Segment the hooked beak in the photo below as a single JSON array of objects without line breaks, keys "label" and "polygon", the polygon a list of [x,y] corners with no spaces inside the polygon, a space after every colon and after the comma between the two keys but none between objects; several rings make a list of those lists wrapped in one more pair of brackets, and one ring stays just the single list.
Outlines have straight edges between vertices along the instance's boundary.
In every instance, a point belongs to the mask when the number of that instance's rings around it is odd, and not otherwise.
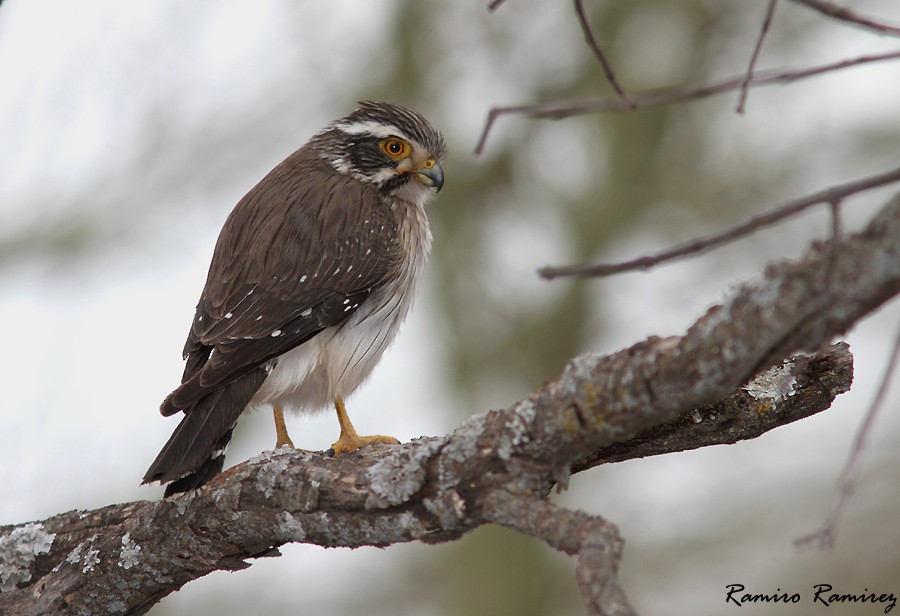
[{"label": "hooked beak", "polygon": [[417,180],[427,186],[435,188],[438,193],[443,185],[444,175],[441,163],[435,160],[430,168],[426,167],[415,170]]}]

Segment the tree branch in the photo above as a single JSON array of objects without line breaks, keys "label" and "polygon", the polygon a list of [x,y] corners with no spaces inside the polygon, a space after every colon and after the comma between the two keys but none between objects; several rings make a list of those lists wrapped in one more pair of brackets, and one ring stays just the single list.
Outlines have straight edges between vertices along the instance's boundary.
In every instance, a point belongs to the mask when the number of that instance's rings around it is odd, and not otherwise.
[{"label": "tree branch", "polygon": [[784,203],[770,210],[756,215],[734,226],[700,237],[695,238],[655,253],[620,262],[583,265],[543,267],[537,273],[545,279],[573,276],[589,276],[593,277],[608,276],[623,272],[649,268],[659,264],[698,254],[741,238],[778,223],[817,205],[828,204],[832,206],[834,236],[839,232],[839,220],[837,204],[848,196],[900,181],[900,166],[893,170],[836,186]]},{"label": "tree branch", "polygon": [[765,38],[769,31],[777,4],[777,0],[769,0],[769,4],[767,8],[766,14],[748,66],[745,79],[741,83],[736,113],[744,114],[746,101],[749,90],[749,85],[753,78],[754,72]]},{"label": "tree branch", "polygon": [[900,35],[900,28],[876,21],[850,9],[822,0],[793,0],[795,3],[804,5],[828,17],[843,21],[872,30],[880,34],[894,35],[895,36]]},{"label": "tree branch", "polygon": [[[578,555],[577,574],[581,590],[593,614],[628,614],[630,610],[615,578],[622,544],[614,528],[599,518],[558,509],[544,500],[554,483],[564,485],[571,470],[602,462],[603,451],[696,411],[702,419],[679,428],[709,439],[704,413],[720,401],[747,391],[756,401],[738,413],[775,424],[790,421],[791,398],[816,406],[826,408],[835,394],[849,386],[846,347],[809,359],[795,358],[787,365],[747,383],[800,348],[818,348],[900,291],[900,197],[884,207],[863,232],[814,245],[799,262],[769,265],[759,280],[742,285],[725,302],[709,310],[681,337],[651,338],[611,355],[588,353],[573,359],[562,374],[510,408],[474,415],[448,437],[419,439],[399,446],[376,446],[335,459],[316,453],[284,450],[266,453],[226,471],[198,491],[157,502],[142,501],[55,516],[44,521],[0,528],[0,612],[25,615],[145,613],[156,601],[190,581],[218,569],[236,570],[249,566],[246,559],[278,555],[277,547],[293,540],[325,546],[388,545],[416,540],[429,543],[453,540],[484,523],[498,522],[540,537],[555,548]],[[672,430],[648,438],[650,449],[633,448],[634,455],[684,448],[679,440],[664,444]],[[578,534],[553,533],[543,519],[569,527],[578,522]],[[726,401],[715,407],[724,414],[739,406]]]},{"label": "tree branch", "polygon": [[[648,429],[632,438],[595,451],[573,465],[572,472],[579,472],[602,464],[695,449],[712,445],[729,444],[756,438],[773,429],[813,415],[830,406],[836,396],[849,390],[853,377],[853,358],[846,343],[841,342],[831,346],[826,353],[795,356],[761,374],[758,378],[719,402],[684,413],[671,421]],[[782,395],[772,395],[771,385],[787,387]]]},{"label": "tree branch", "polygon": [[598,40],[591,27],[590,23],[583,5],[583,0],[574,0],[574,4],[575,12],[587,44],[599,62],[608,81],[616,94],[624,104],[629,105],[628,98],[620,84],[618,82],[613,69],[606,57]]},{"label": "tree branch", "polygon": [[866,442],[876,419],[881,409],[891,382],[891,376],[900,362],[900,330],[898,330],[889,360],[888,360],[877,392],[858,431],[846,463],[838,480],[828,516],[822,528],[814,533],[795,541],[796,545],[803,547],[817,544],[819,548],[833,547],[843,510],[855,488],[859,473],[859,466]]},{"label": "tree branch", "polygon": [[[684,88],[663,88],[629,96],[627,103],[618,98],[582,101],[555,101],[546,103],[499,106],[491,108],[473,153],[477,156],[483,153],[490,133],[499,116],[514,114],[523,115],[527,117],[557,119],[596,112],[615,113],[628,112],[636,109],[660,106],[706,98],[744,87],[746,76],[742,75],[706,84]],[[866,64],[900,59],[900,50],[881,54],[869,55],[804,69],[790,71],[774,70],[756,72],[747,85],[752,86],[783,84],[826,73]]]},{"label": "tree branch", "polygon": [[569,555],[576,556],[576,576],[579,588],[586,602],[590,614],[617,616],[632,615],[636,613],[630,605],[618,582],[618,564],[621,559],[624,545],[616,526],[598,516],[593,516],[581,511],[570,511],[543,500],[525,497],[498,490],[488,495],[483,502],[484,510],[482,514],[485,520],[514,529],[542,540],[555,549]]}]

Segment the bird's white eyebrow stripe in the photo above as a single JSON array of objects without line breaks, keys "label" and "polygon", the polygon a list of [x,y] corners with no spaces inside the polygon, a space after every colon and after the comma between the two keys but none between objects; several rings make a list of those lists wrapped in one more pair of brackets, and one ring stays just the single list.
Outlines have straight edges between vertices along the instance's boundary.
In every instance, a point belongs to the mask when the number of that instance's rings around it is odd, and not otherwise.
[{"label": "bird's white eyebrow stripe", "polygon": [[333,127],[347,134],[353,135],[364,134],[370,134],[380,138],[392,136],[404,136],[402,132],[395,126],[372,121],[361,121],[363,122],[343,123],[335,123]]}]

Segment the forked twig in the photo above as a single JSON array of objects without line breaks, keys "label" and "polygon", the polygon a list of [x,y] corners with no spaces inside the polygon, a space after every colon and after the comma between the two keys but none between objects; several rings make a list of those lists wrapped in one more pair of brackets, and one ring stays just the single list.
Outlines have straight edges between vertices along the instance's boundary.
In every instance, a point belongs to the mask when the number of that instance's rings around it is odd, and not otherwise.
[{"label": "forked twig", "polygon": [[[567,101],[557,101],[548,103],[515,105],[494,107],[489,112],[483,129],[474,151],[474,155],[480,155],[484,150],[488,136],[498,118],[502,115],[519,114],[535,118],[547,118],[556,119],[595,112],[624,112],[642,108],[668,105],[674,103],[705,98],[740,88],[745,79],[744,75],[725,79],[717,82],[686,88],[666,88],[647,92],[642,95],[629,97],[627,105],[617,98],[575,102]],[[881,54],[863,56],[856,58],[795,71],[765,71],[756,74],[749,83],[754,86],[787,83],[825,73],[870,63],[900,59],[900,50]]]},{"label": "forked twig", "polygon": [[746,100],[749,90],[749,85],[753,77],[754,70],[760,54],[764,39],[770,28],[772,20],[778,0],[770,0],[765,17],[750,60],[745,78],[741,85],[736,113],[744,114]]},{"label": "forked twig", "polygon": [[900,362],[900,328],[898,328],[891,355],[888,361],[877,392],[867,412],[841,474],[832,501],[830,511],[823,527],[816,532],[795,541],[795,545],[802,547],[816,545],[820,548],[833,547],[837,533],[840,520],[846,505],[855,488],[859,473],[859,465],[868,437],[877,415],[883,406],[891,380],[891,376]]},{"label": "forked twig", "polygon": [[[760,229],[773,225],[810,207],[821,204],[836,204],[850,195],[894,182],[900,181],[900,167],[888,172],[836,186],[781,205],[775,208],[752,217],[745,221],[734,226],[712,234],[687,241],[656,253],[621,262],[612,263],[541,268],[538,273],[545,279],[573,276],[606,276],[627,271],[649,268],[658,264],[697,254],[750,234]],[[834,224],[839,224],[836,216]]]},{"label": "forked twig", "polygon": [[624,91],[618,82],[613,70],[606,58],[594,33],[591,27],[583,5],[583,0],[574,0],[575,10],[577,16],[585,38],[586,42],[600,63],[606,77],[608,81],[622,102],[633,108],[632,104],[628,99]]}]

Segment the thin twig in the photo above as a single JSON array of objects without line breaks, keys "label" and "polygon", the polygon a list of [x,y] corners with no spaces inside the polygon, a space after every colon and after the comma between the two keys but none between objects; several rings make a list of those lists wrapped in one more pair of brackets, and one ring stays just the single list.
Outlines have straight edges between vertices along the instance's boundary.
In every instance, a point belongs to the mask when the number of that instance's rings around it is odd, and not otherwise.
[{"label": "thin twig", "polygon": [[[705,98],[727,92],[740,87],[746,77],[742,76],[725,79],[721,81],[685,89],[679,88],[666,88],[650,91],[638,96],[630,96],[628,105],[619,99],[604,99],[589,101],[557,101],[548,103],[505,106],[494,107],[489,112],[483,129],[474,151],[474,155],[480,155],[484,150],[488,136],[496,120],[502,115],[519,114],[534,118],[548,118],[555,119],[596,112],[625,112],[643,108],[668,105],[674,103]],[[870,63],[900,59],[900,50],[886,53],[866,56],[795,71],[764,71],[756,74],[749,83],[754,86],[787,83],[825,73]]]},{"label": "thin twig", "polygon": [[[812,300],[813,304],[818,304],[821,310],[827,309],[827,304],[834,282],[840,255],[839,241],[842,231],[841,209],[842,199],[836,199],[828,203],[831,215],[831,239],[828,254],[827,266],[824,270],[823,281],[823,287],[821,293],[816,294],[816,298]],[[821,332],[821,339],[827,339],[825,333],[828,325],[823,318],[816,321]]]},{"label": "thin twig", "polygon": [[773,17],[778,0],[770,0],[764,20],[750,60],[745,78],[741,85],[736,113],[744,114],[746,101],[749,90],[749,85],[753,77],[754,70],[759,57],[764,40],[770,28]]},{"label": "thin twig", "polygon": [[806,6],[821,13],[826,16],[877,31],[882,34],[896,35],[900,35],[900,27],[891,26],[874,20],[861,14],[841,6],[822,0],[792,0],[795,2]]},{"label": "thin twig", "polygon": [[608,81],[622,102],[632,107],[632,105],[621,86],[618,82],[611,66],[607,60],[591,27],[585,10],[583,4],[583,0],[574,0],[575,10],[586,41],[588,45],[600,63]]},{"label": "thin twig", "polygon": [[815,544],[820,548],[833,547],[844,508],[853,492],[859,475],[859,463],[865,448],[866,442],[876,417],[883,405],[891,380],[891,376],[900,362],[900,328],[898,328],[892,351],[875,397],[857,434],[855,441],[840,477],[833,497],[829,514],[824,525],[819,531],[795,541],[797,547],[807,547]]},{"label": "thin twig", "polygon": [[840,236],[842,227],[840,207],[842,200],[840,199],[836,199],[830,203],[832,218],[832,239],[836,240]]},{"label": "thin twig", "polygon": [[832,254],[831,254],[829,267],[826,271],[826,287],[830,287],[834,271],[839,254],[838,250],[835,248],[838,244],[838,240],[841,234],[842,227],[841,212],[842,199],[835,199],[829,203],[831,215]]},{"label": "thin twig", "polygon": [[900,166],[892,171],[836,186],[793,201],[785,203],[769,211],[756,215],[737,225],[703,237],[696,238],[661,251],[655,254],[647,255],[626,261],[613,263],[540,268],[539,275],[546,279],[571,276],[607,276],[621,272],[649,268],[658,264],[697,254],[750,234],[760,229],[770,226],[813,206],[824,203],[836,203],[853,194],[894,182],[900,181]]}]

